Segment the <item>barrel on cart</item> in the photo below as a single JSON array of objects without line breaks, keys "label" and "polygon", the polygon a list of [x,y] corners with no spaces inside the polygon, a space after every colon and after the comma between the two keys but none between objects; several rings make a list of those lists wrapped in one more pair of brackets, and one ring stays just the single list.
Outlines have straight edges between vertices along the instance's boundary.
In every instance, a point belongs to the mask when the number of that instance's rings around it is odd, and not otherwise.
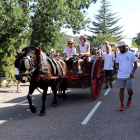
[{"label": "barrel on cart", "polygon": [[[103,74],[103,66],[101,57],[95,56],[86,56],[86,61],[84,65],[83,63],[82,69],[83,73],[82,74],[78,74],[77,72],[78,70],[77,63],[74,63],[73,66],[73,73],[69,73],[65,76],[62,76],[63,79],[67,79],[67,87],[70,88],[86,88],[90,87],[91,93],[92,96],[94,100],[98,98],[100,94],[104,77]],[[58,96],[61,96],[63,94],[61,90],[60,86],[57,87],[57,92]],[[69,66],[68,67],[69,69]]]}]

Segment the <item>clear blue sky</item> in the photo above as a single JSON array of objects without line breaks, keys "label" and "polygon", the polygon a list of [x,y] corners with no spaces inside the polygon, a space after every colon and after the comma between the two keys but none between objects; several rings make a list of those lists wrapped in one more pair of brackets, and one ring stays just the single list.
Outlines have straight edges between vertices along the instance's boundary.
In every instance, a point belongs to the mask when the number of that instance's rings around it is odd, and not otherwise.
[{"label": "clear blue sky", "polygon": [[[135,37],[138,32],[139,34],[140,30],[140,0],[106,0],[111,3],[109,4],[113,6],[109,7],[111,8],[112,13],[118,13],[115,15],[119,17],[120,18],[121,18],[117,25],[124,26],[123,29],[124,31],[122,35],[124,36],[131,37]],[[96,4],[92,4],[87,11],[87,17],[88,17],[93,21],[95,21],[94,16],[94,14],[99,14],[97,10],[99,10],[101,6],[101,0],[97,0]],[[73,35],[72,30],[70,29],[63,29],[61,30],[67,34],[72,35]],[[91,33],[86,31],[86,33],[83,29],[80,33],[79,35],[77,34],[75,35],[79,36],[80,36],[80,34],[87,34],[91,35]]]}]

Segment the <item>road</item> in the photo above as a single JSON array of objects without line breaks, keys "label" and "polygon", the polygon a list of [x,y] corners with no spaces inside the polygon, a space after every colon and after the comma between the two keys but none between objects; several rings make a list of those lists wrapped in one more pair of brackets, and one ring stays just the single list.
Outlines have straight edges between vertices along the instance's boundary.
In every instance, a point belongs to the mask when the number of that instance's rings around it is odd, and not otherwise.
[{"label": "road", "polygon": [[[140,77],[140,64],[135,74],[134,85],[134,92],[132,100],[132,103],[130,107],[125,106],[124,111],[119,111],[120,104],[119,97],[119,89],[117,86],[117,81],[114,81],[113,88],[107,90],[103,89],[106,84],[103,84],[100,96],[97,100],[93,101],[91,96],[90,89],[69,89],[67,93],[67,100],[63,100],[62,98],[57,98],[58,104],[57,108],[51,106],[53,99],[53,94],[47,95],[46,108],[46,115],[42,117],[39,116],[39,112],[41,108],[41,94],[36,90],[33,95],[33,102],[39,111],[35,114],[32,114],[29,109],[28,103],[26,98],[28,91],[28,85],[22,85],[21,87],[22,93],[15,93],[16,86],[12,86],[9,88],[1,88],[0,91],[1,98],[0,99],[0,140],[129,140],[140,140],[140,109],[139,105],[140,99],[140,87],[139,83]],[[125,89],[125,96],[124,103],[126,104],[128,96]]]}]

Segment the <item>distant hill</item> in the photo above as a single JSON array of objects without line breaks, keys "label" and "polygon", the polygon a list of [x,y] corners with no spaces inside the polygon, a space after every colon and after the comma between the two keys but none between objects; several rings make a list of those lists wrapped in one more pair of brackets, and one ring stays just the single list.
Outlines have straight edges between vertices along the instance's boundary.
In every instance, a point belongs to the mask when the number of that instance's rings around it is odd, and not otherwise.
[{"label": "distant hill", "polygon": [[81,37],[79,36],[73,36],[62,33],[61,38],[61,39],[58,43],[56,47],[54,47],[55,50],[60,53],[64,53],[63,52],[66,46],[67,48],[68,44],[67,41],[68,43],[68,39],[73,39],[74,41],[73,47],[74,46],[77,50],[77,47],[80,42],[79,38]]}]

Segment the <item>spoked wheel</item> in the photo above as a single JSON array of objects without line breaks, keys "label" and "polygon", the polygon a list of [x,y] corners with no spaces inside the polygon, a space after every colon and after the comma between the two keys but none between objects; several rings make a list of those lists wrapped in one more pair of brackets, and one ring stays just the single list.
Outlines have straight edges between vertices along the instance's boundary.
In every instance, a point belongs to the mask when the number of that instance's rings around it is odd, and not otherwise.
[{"label": "spoked wheel", "polygon": [[96,58],[92,66],[91,77],[91,93],[94,100],[98,98],[99,97],[102,86],[103,78],[103,69],[102,60],[100,58]]}]

